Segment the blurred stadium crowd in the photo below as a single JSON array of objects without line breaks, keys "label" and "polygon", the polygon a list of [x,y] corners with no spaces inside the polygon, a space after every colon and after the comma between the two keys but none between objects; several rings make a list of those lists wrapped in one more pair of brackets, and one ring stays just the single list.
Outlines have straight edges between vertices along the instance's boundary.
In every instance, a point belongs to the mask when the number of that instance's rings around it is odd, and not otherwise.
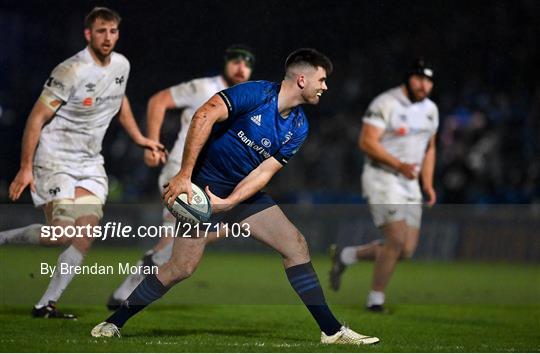
[{"label": "blurred stadium crowd", "polygon": [[[405,67],[415,55],[424,54],[435,64],[436,77],[433,99],[439,106],[440,118],[435,186],[441,203],[538,203],[540,199],[540,73],[537,65],[539,61],[540,5],[533,0],[510,2],[498,1],[472,5],[465,2],[445,4],[444,17],[438,14],[438,4],[415,11],[414,16],[381,0],[372,6],[344,1],[331,8],[319,6],[301,9],[308,15],[295,20],[294,25],[302,29],[315,21],[325,24],[325,37],[303,39],[290,33],[291,43],[283,44],[287,39],[286,29],[276,38],[275,47],[284,46],[278,54],[257,40],[256,32],[237,42],[245,42],[254,47],[261,63],[255,70],[253,78],[279,80],[281,62],[288,51],[298,46],[315,46],[333,58],[336,69],[329,82],[330,90],[319,107],[305,110],[311,118],[311,131],[308,140],[301,151],[268,187],[277,198],[285,201],[302,200],[317,202],[361,201],[360,179],[363,157],[356,145],[363,112],[374,96],[400,82]],[[61,59],[66,58],[82,48],[81,26],[82,16],[93,5],[89,3],[74,13],[62,24],[56,22],[56,17],[38,16],[39,7],[29,12],[21,5],[0,12],[0,163],[0,202],[7,202],[7,186],[17,171],[21,140],[26,118],[49,72]],[[116,123],[106,137],[103,151],[110,180],[110,201],[132,202],[157,199],[157,170],[149,170],[142,161],[142,151],[132,144]],[[134,39],[135,29],[128,27],[120,41],[119,51],[125,53],[132,62],[132,72],[128,89],[136,116],[144,127],[146,100],[156,91],[179,82],[210,73],[197,67],[165,61],[163,66],[141,65],[141,61],[152,58],[146,51],[140,60],[134,57],[140,41],[150,40],[144,36]],[[179,125],[179,112],[170,112],[164,126],[163,140],[171,147]],[[133,21],[128,5],[113,3],[126,20],[126,27]],[[219,69],[219,55],[204,64]],[[231,41],[220,44],[212,53],[220,53]],[[163,49],[154,53],[157,59],[168,49]],[[184,55],[191,58],[198,57],[188,50]],[[420,8],[421,3],[412,2],[409,6]],[[51,21],[60,27],[49,28]],[[166,70],[176,69],[174,76]],[[377,23],[383,17],[388,23]],[[193,44],[191,50],[201,50]]]}]

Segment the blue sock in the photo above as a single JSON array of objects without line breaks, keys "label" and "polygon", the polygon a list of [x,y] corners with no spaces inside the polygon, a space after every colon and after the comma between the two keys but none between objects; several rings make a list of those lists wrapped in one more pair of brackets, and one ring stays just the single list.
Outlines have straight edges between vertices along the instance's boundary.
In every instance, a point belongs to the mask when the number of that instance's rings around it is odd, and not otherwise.
[{"label": "blue sock", "polygon": [[114,324],[120,328],[133,316],[150,304],[163,296],[170,288],[164,286],[158,279],[154,273],[145,278],[122,304],[120,308],[105,321]]},{"label": "blue sock", "polygon": [[338,332],[342,326],[332,313],[327,304],[321,287],[314,269],[311,262],[294,266],[285,270],[288,278],[292,286],[306,306],[318,324],[322,332],[328,335],[332,335]]}]

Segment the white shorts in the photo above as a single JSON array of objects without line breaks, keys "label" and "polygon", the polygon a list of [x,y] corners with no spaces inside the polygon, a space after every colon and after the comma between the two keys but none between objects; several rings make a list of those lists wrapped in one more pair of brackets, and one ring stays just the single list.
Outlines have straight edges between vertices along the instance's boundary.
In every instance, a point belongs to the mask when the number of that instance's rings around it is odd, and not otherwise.
[{"label": "white shorts", "polygon": [[404,220],[410,227],[420,228],[422,212],[422,196],[418,180],[410,180],[400,174],[375,167],[369,164],[365,164],[362,176],[362,181],[363,195],[367,199],[375,226],[379,227],[389,223]]},{"label": "white shorts", "polygon": [[[161,194],[163,193],[164,185],[170,181],[180,170],[180,162],[173,160],[169,159],[162,169],[158,179],[159,189]],[[163,209],[163,221],[166,223],[176,223],[176,218],[170,213],[165,206]]]},{"label": "white shorts", "polygon": [[100,199],[103,205],[105,203],[108,192],[108,179],[102,164],[79,167],[63,166],[57,165],[53,168],[49,167],[37,166],[33,167],[34,180],[36,188],[36,192],[31,192],[32,197],[35,207],[40,206],[59,199],[75,199],[75,188],[80,187],[89,191]]}]

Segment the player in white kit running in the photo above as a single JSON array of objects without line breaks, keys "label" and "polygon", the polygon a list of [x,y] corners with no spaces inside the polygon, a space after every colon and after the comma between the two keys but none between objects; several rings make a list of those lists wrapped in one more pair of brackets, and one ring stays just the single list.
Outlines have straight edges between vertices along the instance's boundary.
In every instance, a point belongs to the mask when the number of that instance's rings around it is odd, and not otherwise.
[{"label": "player in white kit running", "polygon": [[[148,103],[147,115],[148,137],[160,141],[160,131],[165,115],[166,110],[173,109],[183,109],[181,116],[181,128],[172,150],[166,163],[161,172],[158,181],[161,194],[163,190],[163,186],[175,176],[180,169],[186,135],[193,116],[196,110],[215,94],[229,87],[249,80],[255,63],[255,57],[252,50],[244,45],[233,45],[226,49],[224,58],[225,62],[223,71],[221,75],[211,77],[199,78],[170,87],[159,92],[152,96]],[[169,260],[172,252],[172,237],[160,238],[156,246],[143,255],[137,264],[147,266],[162,265]],[[144,278],[145,274],[132,274],[127,277],[108,299],[107,306],[110,310],[116,310],[121,304],[133,291]],[[176,222],[175,217],[164,207],[163,212],[163,225],[170,229],[174,229]],[[160,162],[160,156],[147,150],[144,157],[148,166],[153,167],[158,166]]]},{"label": "player in white kit running", "polygon": [[111,120],[119,111],[119,121],[135,143],[148,149],[159,158],[164,158],[162,145],[142,135],[133,116],[125,91],[130,69],[130,63],[124,56],[113,51],[119,35],[120,16],[112,10],[97,6],[86,16],[84,33],[88,46],[77,54],[58,65],[52,72],[30,114],[25,129],[22,144],[21,167],[9,188],[9,195],[12,200],[17,200],[26,187],[30,187],[34,204],[44,209],[47,226],[60,226],[64,230],[75,230],[78,225],[81,237],[60,237],[56,240],[47,237],[39,223],[0,233],[0,243],[23,243],[47,245],[69,245],[58,257],[57,267],[45,293],[32,310],[33,317],[74,319],[74,315],[64,314],[56,309],[56,303],[74,276],[74,272],[60,272],[61,266],[71,269],[80,265],[91,246],[93,238],[83,226],[97,226],[102,216],[102,208],[108,194],[108,181],[101,152],[103,138]]},{"label": "player in white kit running", "polygon": [[427,198],[426,204],[431,207],[437,199],[433,186],[433,175],[435,163],[435,136],[439,122],[437,105],[428,98],[433,88],[433,68],[422,59],[417,59],[407,72],[403,84],[379,95],[371,103],[363,119],[363,125],[359,140],[359,147],[366,155],[362,180],[363,193],[368,202],[374,223],[384,233],[385,241],[378,240],[365,245],[340,248],[335,245],[331,247],[332,268],[330,272],[331,287],[337,291],[340,286],[342,274],[346,267],[361,260],[374,260],[375,264],[371,291],[368,293],[367,308],[372,311],[379,312],[384,310],[385,290],[398,260],[411,258],[417,246],[421,221],[422,207],[422,195],[419,178]]}]

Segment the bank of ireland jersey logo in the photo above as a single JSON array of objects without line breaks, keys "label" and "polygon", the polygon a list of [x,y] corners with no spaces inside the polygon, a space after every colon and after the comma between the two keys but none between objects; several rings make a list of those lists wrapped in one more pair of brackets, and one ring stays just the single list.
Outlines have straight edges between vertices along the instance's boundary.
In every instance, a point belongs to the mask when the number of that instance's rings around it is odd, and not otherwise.
[{"label": "bank of ireland jersey logo", "polygon": [[255,115],[250,118],[252,122],[254,122],[256,125],[261,126],[261,124],[262,118],[260,114],[259,115]]},{"label": "bank of ireland jersey logo", "polygon": [[267,138],[262,138],[261,143],[264,147],[269,148],[271,145],[271,141]]}]

